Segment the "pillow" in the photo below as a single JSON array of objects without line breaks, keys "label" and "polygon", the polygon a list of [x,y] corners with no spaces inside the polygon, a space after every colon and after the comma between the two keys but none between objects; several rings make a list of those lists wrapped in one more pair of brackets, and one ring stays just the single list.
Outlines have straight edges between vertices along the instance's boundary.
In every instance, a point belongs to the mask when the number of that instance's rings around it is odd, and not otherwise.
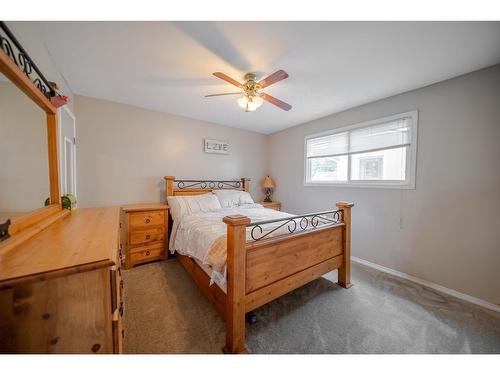
[{"label": "pillow", "polygon": [[183,216],[198,212],[207,212],[216,210],[222,208],[220,203],[216,196],[210,193],[205,194],[190,196],[170,196],[166,198],[170,207],[170,212],[174,221],[179,221]]},{"label": "pillow", "polygon": [[255,204],[255,203],[250,194],[247,192],[242,191],[241,193],[240,191],[239,201],[239,205],[251,204]]},{"label": "pillow", "polygon": [[236,207],[247,204],[255,204],[252,198],[248,192],[237,190],[227,189],[222,190],[213,190],[213,192],[217,197],[220,202],[220,205],[224,208],[231,208]]}]

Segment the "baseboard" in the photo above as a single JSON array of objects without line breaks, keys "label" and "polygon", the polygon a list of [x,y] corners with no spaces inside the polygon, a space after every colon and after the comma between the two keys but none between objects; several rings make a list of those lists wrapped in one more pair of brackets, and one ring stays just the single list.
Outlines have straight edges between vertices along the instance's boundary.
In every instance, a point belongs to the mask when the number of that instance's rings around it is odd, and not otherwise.
[{"label": "baseboard", "polygon": [[495,304],[457,291],[440,285],[396,270],[359,258],[351,256],[352,261],[383,272],[405,279],[430,288],[457,298],[477,305],[500,313],[500,305]]}]

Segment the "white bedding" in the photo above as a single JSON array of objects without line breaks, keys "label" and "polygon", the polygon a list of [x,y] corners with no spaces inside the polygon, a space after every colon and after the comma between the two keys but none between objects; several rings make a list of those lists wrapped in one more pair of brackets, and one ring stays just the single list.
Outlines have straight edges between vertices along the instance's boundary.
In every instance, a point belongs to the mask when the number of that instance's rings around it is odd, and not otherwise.
[{"label": "white bedding", "polygon": [[[282,218],[288,217],[293,215],[287,213],[265,208],[261,205],[257,204],[251,204],[234,208],[224,208],[209,212],[198,212],[183,216],[176,223],[174,220],[169,247],[172,253],[176,251],[183,255],[193,257],[204,265],[208,265],[212,269],[211,278],[211,282],[217,282],[220,286],[224,286],[226,281],[227,225],[222,221],[223,217],[231,215],[243,215],[249,217],[252,222]],[[289,232],[286,225],[271,235],[277,235]],[[264,225],[264,230],[269,230],[283,223],[273,224]],[[248,227],[247,232],[247,240],[251,239],[250,234],[250,230]]]},{"label": "white bedding", "polygon": [[195,258],[192,258],[198,265],[211,279],[211,284],[215,282],[224,293],[227,293],[227,287],[225,283],[225,278],[217,277],[212,277],[214,272],[210,266],[206,264],[204,264],[199,260]]}]

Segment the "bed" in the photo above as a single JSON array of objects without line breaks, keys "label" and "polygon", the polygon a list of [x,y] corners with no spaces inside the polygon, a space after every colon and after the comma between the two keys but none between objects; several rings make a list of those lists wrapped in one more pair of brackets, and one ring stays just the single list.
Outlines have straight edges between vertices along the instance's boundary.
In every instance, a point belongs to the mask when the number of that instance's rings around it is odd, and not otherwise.
[{"label": "bed", "polygon": [[[245,314],[333,270],[338,268],[338,284],[345,288],[350,288],[350,262],[351,208],[354,204],[347,202],[337,202],[335,209],[301,215],[293,215],[264,208],[257,204],[249,204],[207,212],[199,212],[174,218],[170,232],[170,248],[191,277],[226,322],[226,343],[223,349],[224,353],[245,353]],[[250,180],[246,178],[232,181],[206,180],[176,180],[174,176],[165,176],[167,197],[205,195],[226,190],[248,192]]]}]

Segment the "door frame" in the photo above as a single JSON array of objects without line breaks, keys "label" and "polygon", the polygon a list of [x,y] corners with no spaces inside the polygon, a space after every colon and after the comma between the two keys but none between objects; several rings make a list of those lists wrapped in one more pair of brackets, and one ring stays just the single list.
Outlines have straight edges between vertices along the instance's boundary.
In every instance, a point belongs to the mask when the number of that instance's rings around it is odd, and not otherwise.
[{"label": "door frame", "polygon": [[[65,149],[66,145],[66,137],[62,137],[62,111],[65,111],[68,116],[73,120],[73,133],[76,140],[76,118],[71,110],[66,105],[58,109],[58,117],[59,153],[60,161],[59,165],[60,183],[60,188],[61,194],[64,190],[64,186],[66,178],[66,158],[63,158],[63,153]],[[72,182],[74,186],[74,196],[77,197],[77,184],[76,161],[76,143],[74,143],[75,148],[72,160],[73,160],[73,180]]]}]

